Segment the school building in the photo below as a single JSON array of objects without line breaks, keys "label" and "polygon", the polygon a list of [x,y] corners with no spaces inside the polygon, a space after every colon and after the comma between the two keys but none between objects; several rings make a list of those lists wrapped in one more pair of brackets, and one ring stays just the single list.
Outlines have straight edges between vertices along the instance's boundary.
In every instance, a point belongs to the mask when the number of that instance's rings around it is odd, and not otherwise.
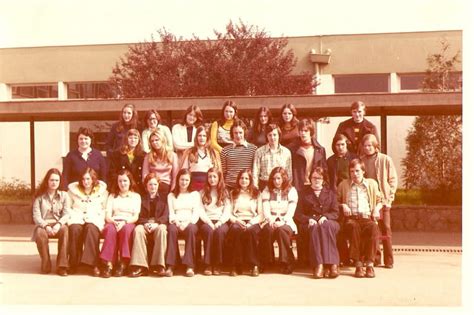
[{"label": "school building", "polygon": [[[280,100],[292,100],[297,109],[302,108],[301,113],[306,116],[321,118],[318,123],[318,140],[325,146],[328,157],[332,154],[331,141],[339,122],[350,117],[350,103],[360,99],[368,105],[368,119],[385,132],[387,153],[394,159],[400,179],[403,175],[401,161],[406,153],[405,138],[420,104],[430,103],[435,113],[446,113],[436,108],[451,105],[456,106],[455,113],[461,113],[462,92],[448,93],[447,97],[437,94],[422,93],[421,85],[427,65],[428,55],[440,52],[442,39],[450,44],[449,57],[462,50],[462,31],[432,31],[424,32],[305,36],[288,38],[288,48],[293,49],[298,61],[294,72],[311,71],[319,83],[314,92],[314,98],[305,97],[285,98],[246,98],[236,102],[248,114],[253,113],[259,104],[269,106],[276,115],[283,104]],[[111,75],[113,66],[127,52],[129,44],[110,44],[0,49],[0,161],[0,178],[10,182],[14,177],[29,184],[32,178],[38,183],[50,167],[62,168],[62,159],[70,149],[76,147],[74,134],[81,125],[91,126],[100,135],[104,135],[111,121],[118,118],[120,109],[127,101],[106,99],[106,82]],[[130,100],[137,106],[141,113],[152,108],[167,112],[164,116],[168,122],[179,119],[185,108],[194,102],[214,117],[225,98],[198,98],[179,100]],[[458,64],[456,81],[460,88],[462,83],[462,64]],[[381,103],[394,108],[385,119]],[[313,98],[316,102],[318,106],[311,106]],[[30,173],[34,164],[34,178]],[[166,108],[161,104],[172,104]],[[29,163],[33,153],[34,161]]]}]

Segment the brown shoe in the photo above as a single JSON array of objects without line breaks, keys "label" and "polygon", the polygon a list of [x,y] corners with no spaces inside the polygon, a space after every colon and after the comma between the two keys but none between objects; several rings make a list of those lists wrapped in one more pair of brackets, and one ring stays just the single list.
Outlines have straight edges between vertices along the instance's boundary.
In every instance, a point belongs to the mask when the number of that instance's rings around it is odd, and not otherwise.
[{"label": "brown shoe", "polygon": [[112,276],[113,266],[112,262],[106,262],[103,271],[102,269],[101,277],[106,278],[110,278]]},{"label": "brown shoe", "polygon": [[67,268],[63,267],[59,267],[57,271],[57,274],[60,276],[66,276],[68,275]]},{"label": "brown shoe", "polygon": [[231,272],[230,272],[229,276],[234,277],[238,276],[237,275],[237,271],[236,268],[232,268]]},{"label": "brown shoe", "polygon": [[374,278],[375,276],[375,274],[373,266],[367,266],[366,269],[365,277],[370,278]]},{"label": "brown shoe", "polygon": [[172,268],[171,266],[167,268],[165,272],[165,276],[168,277],[172,277],[173,275],[173,266]]},{"label": "brown shoe", "polygon": [[100,269],[96,266],[95,266],[91,268],[91,275],[94,277],[99,277],[100,275]]},{"label": "brown shoe", "polygon": [[330,271],[329,267],[325,266],[324,269],[324,278],[329,278],[330,272]]},{"label": "brown shoe", "polygon": [[212,274],[217,276],[221,274],[221,271],[219,267],[214,267],[212,271]]},{"label": "brown shoe", "polygon": [[122,277],[124,275],[125,269],[125,263],[123,262],[119,262],[116,268],[113,273],[114,277]]},{"label": "brown shoe", "polygon": [[205,276],[209,276],[212,275],[212,270],[210,266],[208,266],[204,269],[203,273]]},{"label": "brown shoe", "polygon": [[359,267],[361,266],[357,267],[356,266],[355,275],[353,275],[357,278],[363,278],[365,275],[363,267]]},{"label": "brown shoe", "polygon": [[313,274],[313,278],[318,279],[322,279],[324,276],[324,269],[322,264],[318,264],[315,269],[314,267]]},{"label": "brown shoe", "polygon": [[334,264],[330,266],[329,278],[332,278],[333,279],[338,277],[339,276],[339,272],[338,265],[336,264]]},{"label": "brown shoe", "polygon": [[186,270],[185,275],[187,277],[192,277],[194,276],[194,272],[193,268],[188,267]]}]

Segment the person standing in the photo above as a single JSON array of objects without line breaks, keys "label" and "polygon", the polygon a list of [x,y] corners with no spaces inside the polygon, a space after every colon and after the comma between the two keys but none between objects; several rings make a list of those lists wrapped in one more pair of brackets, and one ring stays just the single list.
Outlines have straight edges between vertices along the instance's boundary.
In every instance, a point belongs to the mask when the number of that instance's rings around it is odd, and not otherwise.
[{"label": "person standing", "polygon": [[234,121],[238,119],[237,106],[236,102],[230,101],[225,101],[222,108],[221,113],[221,119],[212,123],[210,131],[210,135],[211,147],[220,153],[224,147],[232,143],[231,128],[234,123]]},{"label": "person standing", "polygon": [[109,133],[107,137],[105,145],[105,149],[107,153],[108,158],[114,151],[119,150],[123,143],[123,138],[125,138],[128,130],[133,129],[141,130],[139,125],[138,114],[135,105],[128,103],[123,106],[120,115],[119,121],[113,124]]},{"label": "person standing", "polygon": [[332,149],[334,154],[327,159],[328,172],[329,182],[329,186],[332,190],[336,191],[339,184],[342,180],[349,178],[349,170],[348,166],[350,161],[359,157],[353,153],[348,150],[350,143],[347,137],[343,134],[336,134],[332,142]]},{"label": "person standing", "polygon": [[196,130],[201,124],[202,126],[203,117],[202,113],[198,106],[194,105],[188,107],[184,115],[182,122],[174,125],[172,129],[173,142],[174,148],[180,159],[185,150],[191,148],[194,144],[194,140],[196,136]]},{"label": "person standing", "polygon": [[373,124],[365,118],[367,108],[365,104],[361,101],[356,101],[351,104],[351,112],[352,118],[351,118],[340,123],[337,129],[335,134],[343,134],[349,139],[350,143],[348,150],[353,153],[360,156],[361,154],[361,141],[364,135],[369,134],[374,134],[378,140],[378,135],[377,130],[374,124]]},{"label": "person standing", "polygon": [[262,191],[267,187],[270,174],[275,167],[282,167],[286,169],[289,180],[292,181],[292,159],[290,150],[279,143],[281,132],[280,128],[275,124],[269,124],[265,131],[267,131],[266,135],[268,143],[257,149],[255,153],[255,157],[253,163],[253,168],[252,172],[254,177],[253,180],[259,190]]},{"label": "person standing", "polygon": [[[337,198],[344,215],[344,222],[343,227],[344,233],[348,236],[350,244],[349,251],[349,256],[355,263],[355,277],[360,278],[364,277],[371,278],[375,278],[374,264],[378,233],[377,221],[382,207],[382,197],[376,181],[372,179],[364,177],[365,173],[365,164],[359,159],[353,159],[349,165],[350,179],[344,180],[339,184],[337,192]],[[363,265],[362,258],[364,258],[366,267],[365,272]]]},{"label": "person standing", "polygon": [[233,143],[225,147],[220,154],[221,164],[226,186],[230,190],[238,186],[236,179],[239,172],[244,169],[251,169],[253,165],[254,157],[257,147],[253,144],[247,142],[246,139],[247,128],[244,122],[240,120],[236,120],[230,129],[232,137]]},{"label": "person standing", "polygon": [[269,132],[268,128],[272,121],[272,114],[268,107],[264,106],[259,108],[256,115],[252,128],[249,130],[249,134],[248,138],[249,142],[255,144],[259,148],[267,143],[267,133]]},{"label": "person standing", "polygon": [[168,151],[173,151],[173,141],[172,134],[168,126],[162,123],[161,115],[155,110],[153,109],[146,112],[144,119],[144,124],[145,128],[142,133],[142,145],[144,153],[149,153],[151,150],[149,142],[149,139],[153,131],[157,131],[162,133],[166,139],[166,147]]},{"label": "person standing", "polygon": [[36,242],[37,247],[41,260],[41,273],[46,274],[50,273],[52,268],[49,249],[49,238],[58,238],[58,252],[56,264],[57,273],[61,276],[68,276],[68,228],[66,224],[69,217],[68,208],[69,208],[66,192],[60,190],[62,178],[60,171],[54,168],[48,170],[38,189],[35,194],[35,197],[32,208],[33,220],[35,224],[32,240]]},{"label": "person standing", "polygon": [[394,260],[392,246],[391,213],[391,205],[394,200],[398,184],[398,179],[396,169],[392,159],[387,155],[379,152],[379,144],[377,139],[373,134],[368,134],[363,137],[362,142],[363,154],[361,158],[365,165],[366,169],[366,177],[376,180],[382,193],[382,201],[383,207],[380,213],[379,227],[382,235],[387,237],[383,241],[383,256],[384,266],[389,269],[393,268]]},{"label": "person standing", "polygon": [[281,135],[280,143],[291,150],[293,150],[293,147],[297,145],[299,138],[298,123],[299,121],[297,117],[297,112],[296,107],[292,104],[286,104],[282,106],[280,113],[280,128],[282,132],[282,137]]}]

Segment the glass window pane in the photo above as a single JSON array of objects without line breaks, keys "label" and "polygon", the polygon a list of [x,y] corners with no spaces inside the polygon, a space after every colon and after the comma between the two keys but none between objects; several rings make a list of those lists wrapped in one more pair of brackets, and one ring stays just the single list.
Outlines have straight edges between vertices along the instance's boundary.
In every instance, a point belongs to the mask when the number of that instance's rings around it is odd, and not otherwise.
[{"label": "glass window pane", "polygon": [[15,99],[41,98],[58,98],[58,87],[55,83],[50,85],[33,85],[27,86],[17,85],[12,85],[12,98]]},{"label": "glass window pane", "polygon": [[389,74],[359,74],[361,75],[334,76],[335,84],[335,93],[348,93],[371,92],[389,92]]},{"label": "glass window pane", "polygon": [[67,83],[68,93],[68,99],[86,99],[90,98],[94,99],[107,98],[114,98],[115,96],[112,90],[109,86],[107,82],[90,82],[86,83]]}]

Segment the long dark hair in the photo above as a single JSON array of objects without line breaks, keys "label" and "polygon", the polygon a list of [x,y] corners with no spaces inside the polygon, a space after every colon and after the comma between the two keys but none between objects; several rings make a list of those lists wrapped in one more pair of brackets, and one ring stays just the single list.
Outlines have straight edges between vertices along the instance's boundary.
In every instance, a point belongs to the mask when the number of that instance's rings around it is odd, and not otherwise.
[{"label": "long dark hair", "polygon": [[218,167],[213,167],[208,170],[207,174],[207,178],[204,187],[202,191],[202,201],[204,205],[209,205],[212,201],[211,192],[212,188],[209,184],[208,177],[210,173],[216,173],[218,176],[218,183],[216,188],[217,192],[217,200],[216,205],[221,207],[224,203],[224,199],[228,198],[228,193],[226,189],[223,177],[223,173]]},{"label": "long dark hair", "polygon": [[234,120],[238,119],[238,113],[237,104],[233,101],[228,100],[224,102],[224,103],[221,110],[221,118],[218,124],[221,125],[223,125],[226,121],[224,117],[225,108],[228,106],[233,108],[235,113],[233,118]]},{"label": "long dark hair", "polygon": [[115,198],[119,195],[120,191],[120,189],[118,185],[118,177],[122,175],[126,175],[128,178],[130,182],[130,186],[129,191],[133,192],[137,192],[137,187],[132,174],[129,170],[125,169],[121,169],[117,174],[114,179],[114,183],[113,184],[110,192],[114,195]]},{"label": "long dark hair", "polygon": [[269,191],[272,192],[275,188],[273,180],[275,175],[279,173],[282,177],[283,181],[281,187],[282,195],[287,195],[289,191],[292,187],[291,182],[289,179],[288,174],[285,168],[281,167],[274,167],[269,176],[268,185]]},{"label": "long dark hair", "polygon": [[208,131],[205,126],[202,125],[196,128],[196,135],[194,139],[194,146],[186,150],[181,161],[180,169],[186,158],[188,158],[189,165],[193,163],[197,163],[198,159],[198,136],[201,132],[205,131],[207,139],[205,146],[206,153],[209,154],[214,166],[220,166],[221,165],[220,161],[220,157],[218,153],[210,146],[210,136]]},{"label": "long dark hair", "polygon": [[248,187],[249,193],[252,199],[256,199],[258,197],[259,191],[254,185],[253,180],[252,174],[251,170],[247,168],[248,169],[244,169],[239,172],[236,181],[236,188],[232,190],[232,200],[236,200],[241,192],[240,182],[240,178],[241,178],[243,174],[247,173],[249,177],[250,182]]},{"label": "long dark hair", "polygon": [[[261,106],[263,107],[260,107],[256,114],[254,122],[254,126],[253,130],[254,130],[258,133],[265,131],[266,134],[266,130],[268,127],[272,122],[272,114],[269,108],[265,106]],[[268,121],[266,125],[262,125],[260,121],[260,116],[262,113],[267,115],[268,117]]]},{"label": "long dark hair", "polygon": [[285,124],[285,122],[282,117],[283,111],[288,108],[292,113],[293,114],[293,118],[290,123],[291,127],[293,128],[297,125],[298,121],[297,116],[297,112],[296,107],[292,104],[284,104],[281,109],[280,112],[280,118],[279,116],[280,124],[281,128],[283,128]]},{"label": "long dark hair", "polygon": [[[173,191],[172,192],[174,195],[177,199],[180,193],[179,181],[181,176],[188,175],[190,175],[189,176],[191,180],[191,172],[186,168],[182,168],[178,173],[176,177],[176,183]],[[187,188],[187,192],[192,192],[190,183]]]},{"label": "long dark hair", "polygon": [[190,113],[194,113],[196,117],[196,121],[194,124],[195,127],[202,125],[203,121],[203,115],[200,109],[197,105],[192,105],[187,108],[182,121],[182,125],[185,126],[187,125],[187,115]]},{"label": "long dark hair", "polygon": [[[128,103],[123,106],[120,112],[119,123],[117,127],[117,132],[121,132],[125,129],[138,129],[138,113],[134,104]],[[132,117],[129,123],[125,122],[123,118],[123,110],[128,107],[132,110]]]},{"label": "long dark hair", "polygon": [[57,169],[56,168],[52,168],[47,171],[47,172],[39,186],[35,193],[34,197],[36,198],[46,193],[49,187],[48,182],[52,174],[58,175],[60,177],[60,181],[58,190],[61,190],[63,180],[61,172]]}]

